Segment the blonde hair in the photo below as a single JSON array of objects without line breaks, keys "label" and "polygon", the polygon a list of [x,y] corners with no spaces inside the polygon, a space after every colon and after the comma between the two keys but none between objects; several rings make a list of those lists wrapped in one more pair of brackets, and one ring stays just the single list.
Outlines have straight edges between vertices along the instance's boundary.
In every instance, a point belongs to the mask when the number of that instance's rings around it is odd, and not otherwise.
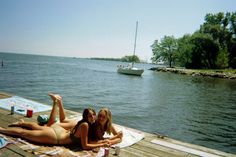
[{"label": "blonde hair", "polygon": [[112,128],[112,116],[110,110],[107,108],[103,108],[99,111],[98,115],[102,112],[104,111],[106,115],[107,119],[107,121],[103,129],[105,129],[103,130],[109,134],[111,134]]}]

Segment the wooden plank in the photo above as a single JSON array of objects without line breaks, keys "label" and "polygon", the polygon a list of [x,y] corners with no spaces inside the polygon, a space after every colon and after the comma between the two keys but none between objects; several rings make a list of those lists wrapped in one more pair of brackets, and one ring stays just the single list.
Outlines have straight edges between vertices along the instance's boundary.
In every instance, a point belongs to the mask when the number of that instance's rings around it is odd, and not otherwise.
[{"label": "wooden plank", "polygon": [[163,140],[168,142],[171,143],[186,147],[202,151],[208,153],[217,155],[222,156],[226,156],[228,157],[230,154],[232,157],[236,157],[236,155],[231,154],[227,153],[217,150],[205,147],[198,145],[196,145],[180,141],[169,138],[164,138]]},{"label": "wooden plank", "polygon": [[9,144],[9,145],[5,147],[0,150],[0,156],[3,157],[18,157],[18,156],[20,157],[25,156],[29,157],[33,157],[37,156],[29,152],[27,152],[23,150],[17,146],[13,144]]},{"label": "wooden plank", "polygon": [[[170,137],[158,138],[159,136],[152,134],[144,132],[143,132],[145,135],[145,139],[141,141],[151,142],[153,139],[157,139],[167,141],[171,143],[176,144],[178,145],[187,147],[198,150],[208,153],[215,154],[220,156],[231,157],[236,157],[236,155],[234,154],[228,153],[221,151],[213,149],[198,145],[196,145],[184,142],[169,138]],[[187,155],[190,156],[195,156],[197,155],[189,154]],[[155,147],[159,147],[158,144],[157,146],[153,146]],[[172,150],[174,150],[173,148]]]},{"label": "wooden plank", "polygon": [[134,147],[128,147],[124,149],[123,148],[119,156],[136,157],[145,157],[143,156],[148,157],[156,157],[160,156],[158,154],[154,154],[150,152],[145,152],[141,150],[133,148]]},{"label": "wooden plank", "polygon": [[10,145],[6,147],[8,148],[8,149],[12,151],[12,153],[16,154],[20,154],[22,156],[33,157],[37,156],[31,153],[32,152],[27,152],[18,147],[19,146],[14,145]]},{"label": "wooden plank", "polygon": [[131,147],[141,151],[149,153],[147,152],[149,152],[153,154],[153,155],[164,156],[174,156],[172,157],[187,156],[188,154],[188,153],[172,149],[158,145],[142,140],[143,141],[141,141],[136,144],[132,146]]},{"label": "wooden plank", "polygon": [[0,156],[3,157],[22,157],[22,155],[17,153],[13,152],[10,150],[6,148],[4,148],[0,150]]},{"label": "wooden plank", "polygon": [[8,93],[2,92],[0,94],[0,99],[7,98],[11,97],[12,95]]}]

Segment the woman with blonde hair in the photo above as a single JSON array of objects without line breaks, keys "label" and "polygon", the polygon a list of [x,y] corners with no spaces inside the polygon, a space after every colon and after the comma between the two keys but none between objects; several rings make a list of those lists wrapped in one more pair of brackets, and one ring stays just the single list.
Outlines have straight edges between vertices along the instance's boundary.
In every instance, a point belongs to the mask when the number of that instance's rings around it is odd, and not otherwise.
[{"label": "woman with blonde hair", "polygon": [[[95,141],[101,142],[108,141],[110,145],[116,144],[121,142],[122,141],[123,133],[121,132],[117,132],[117,131],[113,125],[112,122],[112,115],[109,109],[107,108],[102,108],[98,113],[96,122],[92,125],[92,133],[93,133],[91,138],[94,142]],[[113,134],[113,136],[109,138],[104,138],[104,134],[106,133],[110,135]]]}]

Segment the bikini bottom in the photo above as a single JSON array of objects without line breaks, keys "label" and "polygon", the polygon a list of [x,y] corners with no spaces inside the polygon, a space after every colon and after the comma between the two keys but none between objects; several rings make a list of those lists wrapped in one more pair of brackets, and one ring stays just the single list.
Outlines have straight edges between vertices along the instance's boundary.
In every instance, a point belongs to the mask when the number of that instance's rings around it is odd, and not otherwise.
[{"label": "bikini bottom", "polygon": [[60,144],[61,135],[64,130],[65,129],[61,128],[61,126],[56,125],[58,124],[54,124],[52,125],[51,126],[51,127],[54,131],[56,135],[57,140],[57,144]]}]

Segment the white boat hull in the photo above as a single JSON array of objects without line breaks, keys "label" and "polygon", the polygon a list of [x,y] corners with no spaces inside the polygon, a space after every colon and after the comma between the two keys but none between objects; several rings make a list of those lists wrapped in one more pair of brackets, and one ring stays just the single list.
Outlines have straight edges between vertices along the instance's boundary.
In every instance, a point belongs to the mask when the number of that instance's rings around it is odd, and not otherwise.
[{"label": "white boat hull", "polygon": [[118,73],[120,73],[128,75],[132,75],[141,76],[144,71],[144,69],[134,68],[135,67],[131,68],[123,67],[125,68],[119,67],[117,70]]}]

